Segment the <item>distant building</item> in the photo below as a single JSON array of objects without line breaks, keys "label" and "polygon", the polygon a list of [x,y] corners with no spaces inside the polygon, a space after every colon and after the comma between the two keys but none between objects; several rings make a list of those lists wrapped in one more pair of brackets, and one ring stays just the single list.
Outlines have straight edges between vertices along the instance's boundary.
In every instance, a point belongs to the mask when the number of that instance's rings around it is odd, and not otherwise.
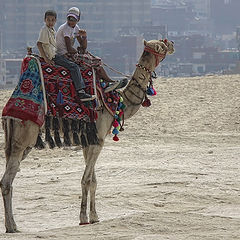
[{"label": "distant building", "polygon": [[39,1],[33,0],[0,0],[0,18],[1,22],[0,27],[0,33],[2,34],[3,48],[4,51],[24,51],[27,45],[35,45],[40,29],[43,24],[44,12],[47,10],[52,9],[56,10],[58,16],[56,28],[66,21],[66,17],[67,11],[70,7],[75,6],[79,8],[82,13],[79,25],[87,30],[89,39],[92,40],[110,40],[117,36],[122,27],[134,27],[151,26],[151,20],[150,14],[151,4],[151,0],[99,0],[67,0],[43,0]]},{"label": "distant building", "polygon": [[226,34],[230,34],[236,30],[236,28],[240,23],[240,16],[239,12],[240,8],[240,1],[238,0],[211,0],[211,9],[210,16],[214,23],[214,33],[219,35]]},{"label": "distant building", "polygon": [[0,59],[0,85],[1,89],[3,86],[15,86],[19,79],[21,67],[22,59]]}]

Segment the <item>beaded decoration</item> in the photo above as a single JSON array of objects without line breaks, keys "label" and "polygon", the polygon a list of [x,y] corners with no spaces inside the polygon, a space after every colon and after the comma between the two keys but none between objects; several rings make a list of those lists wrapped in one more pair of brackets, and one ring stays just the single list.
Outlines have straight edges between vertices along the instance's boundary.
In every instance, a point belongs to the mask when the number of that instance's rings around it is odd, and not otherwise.
[{"label": "beaded decoration", "polygon": [[125,107],[126,107],[123,102],[123,98],[121,97],[120,97],[118,105],[117,110],[114,116],[114,120],[112,125],[113,127],[112,134],[114,134],[113,140],[115,141],[119,141],[118,135],[119,133],[119,131],[123,131],[124,130],[121,125],[121,121],[123,120],[123,116]]}]

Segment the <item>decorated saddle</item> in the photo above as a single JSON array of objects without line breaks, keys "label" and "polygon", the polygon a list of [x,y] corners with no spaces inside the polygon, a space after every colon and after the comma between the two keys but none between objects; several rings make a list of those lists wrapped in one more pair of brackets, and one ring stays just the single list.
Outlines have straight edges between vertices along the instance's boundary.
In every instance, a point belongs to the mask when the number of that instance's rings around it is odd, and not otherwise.
[{"label": "decorated saddle", "polygon": [[[77,145],[81,144],[83,146],[98,144],[97,130],[95,124],[97,117],[97,111],[102,103],[114,117],[123,106],[118,92],[112,91],[108,93],[104,93],[104,89],[107,85],[99,78],[97,73],[101,63],[101,59],[95,57],[88,53],[74,56],[74,61],[80,66],[81,73],[86,85],[86,92],[92,95],[97,93],[98,98],[90,102],[82,102],[78,99],[72,79],[69,72],[66,68],[59,66],[52,66],[43,61],[43,59],[28,55],[23,60],[21,70],[21,75],[19,81],[10,98],[3,110],[2,115],[5,118],[12,118],[21,120],[22,122],[29,120],[37,124],[42,127],[45,122],[45,139],[52,149],[56,144],[60,148],[62,145],[69,146],[73,143]],[[39,134],[37,142],[37,147],[42,148],[41,134]],[[64,133],[63,144],[59,134],[59,129]],[[115,129],[115,140],[118,132]],[[54,133],[54,139],[52,138],[51,133]]]}]

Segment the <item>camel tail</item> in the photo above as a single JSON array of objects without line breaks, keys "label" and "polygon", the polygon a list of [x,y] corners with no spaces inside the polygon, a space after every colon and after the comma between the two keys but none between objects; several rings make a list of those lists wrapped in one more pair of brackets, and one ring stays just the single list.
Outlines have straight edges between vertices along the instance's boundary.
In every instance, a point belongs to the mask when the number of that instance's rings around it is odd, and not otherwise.
[{"label": "camel tail", "polygon": [[13,128],[13,119],[5,118],[3,119],[2,120],[2,125],[5,135],[5,152],[6,160],[8,161],[9,158],[11,153],[12,147]]}]

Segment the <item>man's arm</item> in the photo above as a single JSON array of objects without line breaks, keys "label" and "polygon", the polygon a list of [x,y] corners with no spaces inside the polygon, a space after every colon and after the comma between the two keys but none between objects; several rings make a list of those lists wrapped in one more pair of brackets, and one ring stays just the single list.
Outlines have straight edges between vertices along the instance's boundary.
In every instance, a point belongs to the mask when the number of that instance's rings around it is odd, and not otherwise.
[{"label": "man's arm", "polygon": [[87,34],[85,30],[81,29],[79,31],[79,36],[78,34],[77,39],[80,45],[80,47],[83,51],[84,53],[87,48]]},{"label": "man's arm", "polygon": [[66,45],[66,46],[68,53],[73,54],[77,53],[77,50],[74,48],[72,46],[70,37],[65,36],[64,38]]}]

